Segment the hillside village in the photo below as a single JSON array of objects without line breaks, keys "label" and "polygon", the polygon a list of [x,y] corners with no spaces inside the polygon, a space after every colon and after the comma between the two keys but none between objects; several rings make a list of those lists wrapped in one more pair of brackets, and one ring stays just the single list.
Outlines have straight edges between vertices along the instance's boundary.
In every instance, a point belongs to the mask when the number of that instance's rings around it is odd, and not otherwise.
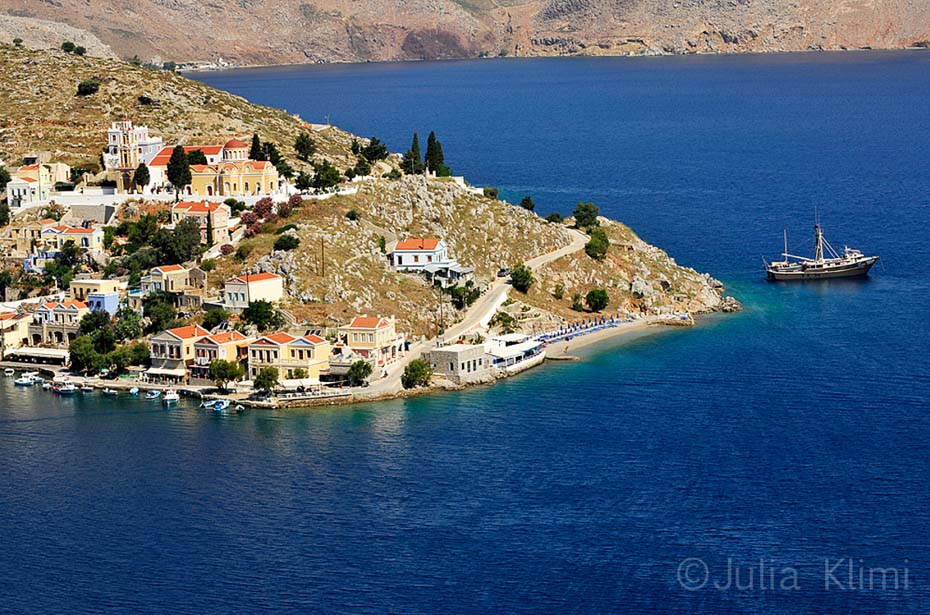
[{"label": "hillside village", "polygon": [[[262,405],[306,404],[392,396],[403,390],[486,382],[541,364],[554,343],[643,323],[690,324],[694,314],[739,308],[710,277],[678,265],[662,251],[643,242],[624,225],[599,216],[595,205],[580,203],[571,217],[536,215],[530,197],[518,206],[499,201],[495,189],[474,188],[448,168],[439,141],[431,134],[423,157],[416,142],[404,156],[391,153],[376,138],[362,139],[291,117],[286,132],[275,113],[245,104],[237,112],[252,133],[222,130],[161,133],[162,115],[178,115],[169,105],[143,104],[133,77],[140,68],[104,60],[85,60],[110,75],[108,98],[135,98],[138,104],[94,111],[96,134],[82,126],[82,142],[62,142],[59,132],[15,131],[16,119],[3,118],[5,135],[18,134],[3,146],[7,164],[0,247],[5,263],[0,279],[0,356],[7,365],[68,369],[67,378],[91,378],[107,388],[179,389]],[[17,67],[58,65],[71,70],[75,58],[6,50],[5,60]],[[178,97],[185,79],[155,71],[145,83],[149,93],[172,87]],[[276,129],[265,131],[260,117],[276,117]],[[97,149],[99,164],[88,164],[87,153]],[[100,90],[72,96],[93,100]],[[25,104],[12,113],[23,116],[30,111]]]}]

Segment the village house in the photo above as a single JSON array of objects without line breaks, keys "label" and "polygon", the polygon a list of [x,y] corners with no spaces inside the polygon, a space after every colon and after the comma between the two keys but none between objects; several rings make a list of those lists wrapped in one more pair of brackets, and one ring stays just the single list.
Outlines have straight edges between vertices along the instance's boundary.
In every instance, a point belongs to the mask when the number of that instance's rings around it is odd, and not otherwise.
[{"label": "village house", "polygon": [[28,313],[17,313],[7,312],[5,313],[0,313],[0,360],[4,360],[9,352],[17,350],[26,344],[29,339],[29,326],[33,321],[33,315]]},{"label": "village house", "polygon": [[24,261],[24,269],[28,272],[43,272],[46,263],[54,259],[64,246],[70,242],[82,251],[94,255],[100,255],[104,253],[104,231],[99,228],[74,227],[60,224],[45,227],[41,230],[39,239],[32,252]]},{"label": "village house", "polygon": [[445,288],[465,283],[473,278],[473,268],[463,266],[454,259],[450,258],[447,246],[443,239],[437,238],[410,238],[396,243],[388,256],[389,263],[399,271],[415,272],[423,274],[430,283],[437,284]]},{"label": "village house", "polygon": [[[237,139],[232,139],[222,146],[184,146],[185,152],[190,153],[198,150],[204,153],[207,164],[191,164],[191,183],[180,188],[180,192],[186,196],[203,197],[236,197],[279,194],[285,186],[274,165],[266,161],[256,161],[248,159],[249,145]],[[167,188],[167,165],[173,152],[173,147],[165,147],[154,157],[149,165],[152,185]]]},{"label": "village house", "polygon": [[128,306],[135,311],[141,313],[143,299],[153,293],[164,292],[169,294],[175,307],[179,309],[188,310],[199,309],[203,303],[204,295],[207,287],[208,279],[207,273],[197,267],[187,268],[180,265],[164,265],[151,269],[147,275],[142,277],[140,288],[129,293],[128,298]]},{"label": "village house", "polygon": [[486,354],[484,345],[473,345],[460,343],[435,348],[424,354],[424,360],[428,362],[434,374],[459,385],[482,381],[488,378],[490,374],[490,361]]},{"label": "village house", "polygon": [[194,343],[194,361],[190,369],[192,379],[209,380],[208,370],[212,362],[218,360],[230,361],[241,364],[248,359],[248,347],[254,340],[237,331],[233,330],[210,335],[202,338]]},{"label": "village house", "polygon": [[[251,343],[248,348],[249,378],[253,381],[263,368],[275,368],[278,372],[280,382],[297,379],[319,381],[321,374],[329,369],[330,353],[330,345],[328,341],[316,335],[307,335],[298,337],[282,332],[264,336]],[[298,370],[303,370],[304,376]]]},{"label": "village house", "polygon": [[8,204],[12,210],[35,205],[45,202],[49,197],[50,193],[56,190],[56,184],[65,184],[70,182],[70,167],[62,163],[53,163],[47,161],[48,156],[44,156],[45,162],[41,162],[37,159],[24,160],[25,164],[14,170],[11,174],[11,180],[7,185],[7,192]]},{"label": "village house", "polygon": [[195,356],[194,347],[195,343],[204,337],[209,336],[210,332],[197,325],[192,325],[163,331],[149,338],[151,367],[146,371],[146,376],[151,379],[164,380],[171,382],[185,382],[188,378],[188,369],[194,362]]},{"label": "village house", "polygon": [[183,220],[192,219],[197,222],[201,232],[201,242],[207,244],[229,243],[230,237],[229,225],[230,209],[224,203],[204,201],[199,202],[185,201],[172,206],[172,224],[177,224]]},{"label": "village house", "polygon": [[86,303],[90,311],[105,311],[112,317],[116,315],[120,308],[122,301],[122,297],[121,293],[113,291],[105,292],[93,292],[86,296]]},{"label": "village house", "polygon": [[125,294],[127,287],[127,282],[123,280],[111,279],[99,279],[79,276],[70,282],[69,287],[69,297],[73,300],[85,302],[91,294],[98,293],[115,293],[119,295]]},{"label": "village house", "polygon": [[336,346],[339,364],[349,364],[358,360],[369,361],[376,370],[385,368],[404,355],[406,346],[404,335],[396,332],[396,321],[394,317],[370,316],[365,315],[356,317],[347,325],[339,328],[339,342]]},{"label": "village house", "polygon": [[224,307],[229,310],[238,312],[244,310],[251,302],[260,301],[267,301],[273,303],[279,302],[284,296],[283,278],[277,274],[269,273],[260,273],[256,274],[242,275],[230,279],[225,282],[223,295]]},{"label": "village house", "polygon": [[11,225],[9,228],[9,235],[5,242],[8,246],[10,258],[25,259],[31,255],[36,247],[40,244],[42,231],[59,225],[59,222],[51,218],[47,218],[36,222],[31,222],[21,225]]},{"label": "village house", "polygon": [[33,321],[29,327],[29,335],[32,346],[42,346],[65,347],[79,335],[81,319],[91,311],[85,303],[78,301],[69,301],[63,303],[51,302],[40,305],[35,311]]}]

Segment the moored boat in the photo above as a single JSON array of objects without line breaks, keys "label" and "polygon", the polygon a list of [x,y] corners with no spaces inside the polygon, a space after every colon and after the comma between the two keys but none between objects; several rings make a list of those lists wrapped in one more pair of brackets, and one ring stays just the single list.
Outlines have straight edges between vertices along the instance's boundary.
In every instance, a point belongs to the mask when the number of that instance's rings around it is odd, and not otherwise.
[{"label": "moored boat", "polygon": [[137,387],[133,387],[129,390],[129,394],[133,396],[137,396],[139,393],[139,388]]},{"label": "moored boat", "polygon": [[34,377],[29,374],[23,374],[18,378],[14,380],[14,384],[18,386],[32,386],[35,384]]},{"label": "moored boat", "polygon": [[77,387],[73,383],[69,382],[66,382],[59,385],[55,390],[58,394],[63,395],[73,395],[77,391]]},{"label": "moored boat", "polygon": [[164,405],[172,405],[177,404],[180,399],[179,393],[174,389],[170,389],[164,394],[163,401]]},{"label": "moored boat", "polygon": [[8,377],[15,375],[15,370],[11,368],[6,368],[4,371],[4,375]]},{"label": "moored boat", "polygon": [[118,391],[114,389],[109,388],[105,388],[107,389],[104,389],[103,394],[106,396],[114,397],[118,395]]},{"label": "moored boat", "polygon": [[787,233],[785,233],[784,261],[766,263],[767,278],[771,281],[796,281],[856,277],[864,277],[878,260],[879,256],[865,256],[860,250],[844,247],[842,255],[836,251],[824,237],[822,229],[819,224],[815,224],[815,256],[811,258],[793,255],[788,252]]},{"label": "moored boat", "polygon": [[159,399],[162,395],[161,391],[157,390],[151,390],[146,393],[145,398],[147,400],[152,400]]},{"label": "moored boat", "polygon": [[220,399],[222,400],[216,400],[212,402],[212,406],[214,411],[219,412],[225,412],[229,409],[230,404],[229,400]]}]

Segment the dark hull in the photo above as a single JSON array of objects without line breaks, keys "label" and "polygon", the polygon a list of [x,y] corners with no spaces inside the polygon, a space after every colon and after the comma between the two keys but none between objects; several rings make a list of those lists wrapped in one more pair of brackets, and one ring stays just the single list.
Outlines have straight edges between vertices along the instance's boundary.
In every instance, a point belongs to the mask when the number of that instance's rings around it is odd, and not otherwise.
[{"label": "dark hull", "polygon": [[789,271],[767,270],[767,276],[770,281],[796,281],[819,280],[839,278],[864,277],[868,275],[869,271],[877,260],[877,258],[853,264],[820,269],[804,269]]}]

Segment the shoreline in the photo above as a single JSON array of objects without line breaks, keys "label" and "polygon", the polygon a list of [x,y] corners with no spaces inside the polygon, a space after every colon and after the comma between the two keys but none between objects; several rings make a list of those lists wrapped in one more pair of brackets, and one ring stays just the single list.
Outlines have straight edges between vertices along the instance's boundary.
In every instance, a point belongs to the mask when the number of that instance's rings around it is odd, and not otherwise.
[{"label": "shoreline", "polygon": [[433,63],[450,63],[476,61],[502,61],[546,59],[605,59],[624,58],[629,59],[652,58],[707,57],[724,57],[786,55],[793,54],[836,54],[926,51],[930,49],[925,47],[910,46],[908,47],[879,47],[840,49],[807,49],[787,50],[715,52],[672,53],[610,54],[599,54],[549,55],[474,57],[422,59],[370,60],[318,62],[291,62],[232,65],[224,67],[212,67],[208,66],[180,69],[176,71],[183,76],[200,73],[226,73],[239,70],[255,70],[279,68],[292,68],[318,66],[352,66]]}]

